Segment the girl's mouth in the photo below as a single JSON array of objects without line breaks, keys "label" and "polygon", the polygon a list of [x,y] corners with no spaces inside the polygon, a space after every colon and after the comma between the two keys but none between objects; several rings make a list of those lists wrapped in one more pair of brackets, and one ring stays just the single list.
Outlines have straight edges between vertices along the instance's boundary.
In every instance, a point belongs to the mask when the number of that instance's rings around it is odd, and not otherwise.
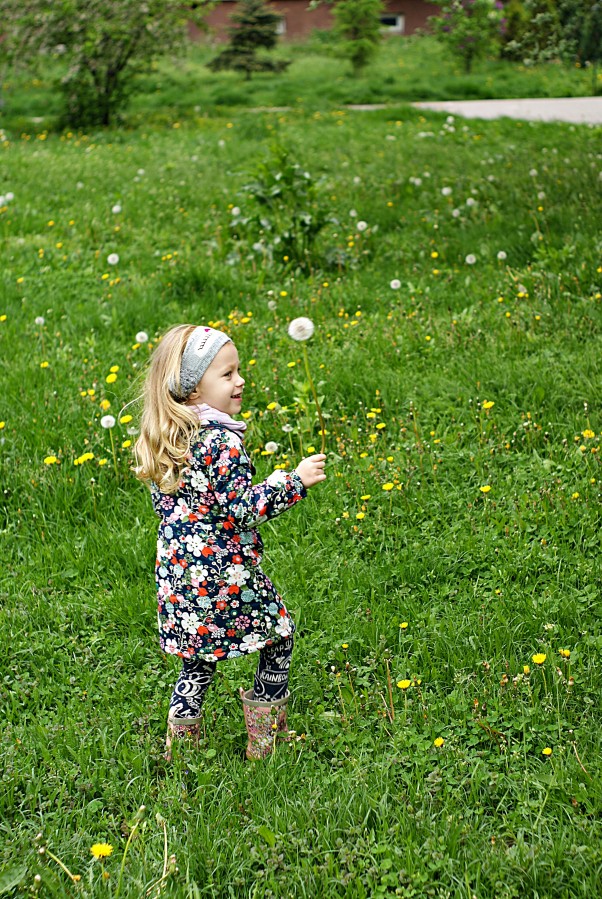
[{"label": "girl's mouth", "polygon": [[234,395],[233,394],[231,398],[237,400],[242,400],[242,391],[241,393]]}]

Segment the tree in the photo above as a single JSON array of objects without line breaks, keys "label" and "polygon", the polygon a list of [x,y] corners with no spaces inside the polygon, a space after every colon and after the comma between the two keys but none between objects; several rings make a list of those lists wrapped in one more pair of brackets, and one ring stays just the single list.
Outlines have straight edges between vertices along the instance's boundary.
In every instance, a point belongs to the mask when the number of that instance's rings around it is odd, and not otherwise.
[{"label": "tree", "polygon": [[498,0],[436,0],[441,9],[440,15],[428,18],[439,40],[463,63],[465,72],[470,74],[474,62],[488,54],[499,42],[503,6]]},{"label": "tree", "polygon": [[358,74],[375,56],[382,38],[382,28],[380,18],[385,10],[385,6],[382,0],[339,0],[334,5],[332,13],[334,21],[332,33],[337,45],[337,53],[351,62],[354,74]]},{"label": "tree", "polygon": [[50,58],[65,62],[66,70],[60,80],[65,106],[65,118],[72,126],[109,125],[115,114],[123,108],[132,89],[135,76],[146,69],[154,59],[162,55],[181,51],[187,43],[187,23],[192,19],[200,25],[212,4],[204,3],[189,9],[178,0],[143,0],[139,3],[127,0],[0,0],[0,18],[4,35],[0,51],[7,64],[32,66]]},{"label": "tree", "polygon": [[597,94],[597,69],[599,64],[602,59],[602,4],[601,0],[597,0],[591,7],[585,21],[579,50],[579,54],[583,62],[592,64],[592,93]]},{"label": "tree", "polygon": [[224,50],[208,64],[212,70],[230,69],[244,72],[247,80],[251,78],[253,73],[262,71],[279,72],[285,70],[290,65],[290,60],[276,60],[263,56],[258,56],[258,49],[271,50],[276,46],[278,38],[277,29],[281,17],[269,9],[262,0],[242,0],[237,11],[230,16],[232,26],[228,28],[229,40]]}]

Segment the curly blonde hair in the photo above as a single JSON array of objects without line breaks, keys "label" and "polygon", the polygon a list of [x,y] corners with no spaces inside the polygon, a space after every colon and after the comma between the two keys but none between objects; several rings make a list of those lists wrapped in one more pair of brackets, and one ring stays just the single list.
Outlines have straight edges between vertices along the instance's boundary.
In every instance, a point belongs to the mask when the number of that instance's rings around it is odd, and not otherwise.
[{"label": "curly blonde hair", "polygon": [[177,392],[180,386],[180,366],[186,344],[196,325],[184,324],[171,328],[162,338],[153,353],[146,378],[143,395],[144,403],[139,436],[135,446],[135,451],[138,462],[137,475],[142,481],[153,481],[163,493],[175,493],[190,450],[191,444],[199,428],[198,414],[183,402],[174,398],[169,385],[175,386]]}]

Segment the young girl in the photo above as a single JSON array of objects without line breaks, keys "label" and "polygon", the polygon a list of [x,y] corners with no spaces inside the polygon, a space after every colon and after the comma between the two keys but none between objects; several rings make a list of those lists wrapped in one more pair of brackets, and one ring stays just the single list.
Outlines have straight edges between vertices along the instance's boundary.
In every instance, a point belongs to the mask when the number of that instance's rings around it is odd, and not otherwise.
[{"label": "young girl", "polygon": [[252,486],[253,466],[242,442],[246,424],[231,417],[241,412],[245,381],[240,372],[238,354],[232,340],[223,332],[204,326],[182,325],[172,328],[154,350],[145,386],[141,433],[136,445],[140,478],[150,483],[154,508],[160,518],[156,567],[160,645],[165,652],[181,657],[183,665],[170,702],[167,738],[167,759],[175,738],[191,737],[198,744],[201,706],[219,660],[260,652],[253,689],[240,691],[248,734],[247,758],[262,758],[270,753],[276,731],[286,734],[286,705],[289,697],[288,678],[295,626],[276,590],[261,568],[262,540],[255,527],[296,504],[312,486],[325,479],[325,455],[305,457],[293,472],[275,471],[262,483]]}]

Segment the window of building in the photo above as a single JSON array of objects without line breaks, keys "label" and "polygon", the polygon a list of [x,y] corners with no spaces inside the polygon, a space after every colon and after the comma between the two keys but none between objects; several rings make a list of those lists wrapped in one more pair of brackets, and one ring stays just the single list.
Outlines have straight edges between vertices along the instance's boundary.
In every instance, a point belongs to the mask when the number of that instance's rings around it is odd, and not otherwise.
[{"label": "window of building", "polygon": [[287,31],[286,20],[287,19],[282,15],[279,21],[276,26],[276,33],[279,35],[285,35]]},{"label": "window of building", "polygon": [[381,27],[383,31],[390,33],[401,34],[405,33],[405,15],[396,14],[380,15]]}]

